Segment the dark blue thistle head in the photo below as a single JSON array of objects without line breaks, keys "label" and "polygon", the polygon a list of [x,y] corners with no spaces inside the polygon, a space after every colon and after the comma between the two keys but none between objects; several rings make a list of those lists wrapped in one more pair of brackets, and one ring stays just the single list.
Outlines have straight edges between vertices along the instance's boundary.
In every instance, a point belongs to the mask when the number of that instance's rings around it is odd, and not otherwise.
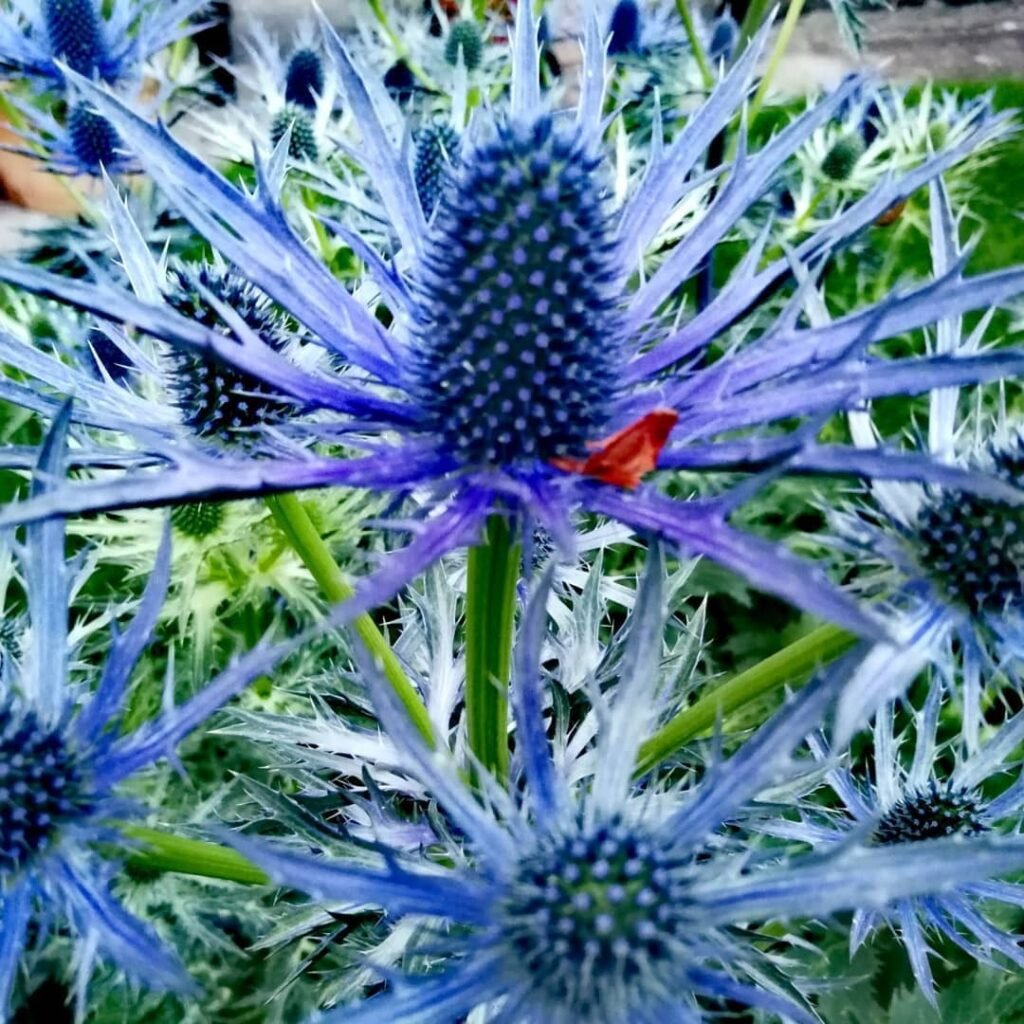
[{"label": "dark blue thistle head", "polygon": [[466,68],[472,71],[480,66],[483,54],[483,39],[480,29],[476,23],[470,20],[458,20],[451,26],[445,47],[445,58],[448,64],[456,66],[460,56]]},{"label": "dark blue thistle head", "polygon": [[290,105],[281,109],[273,119],[270,131],[272,145],[276,147],[290,129],[288,148],[291,159],[315,162],[319,159],[319,148],[314,124],[306,109]]},{"label": "dark blue thistle head", "polygon": [[716,19],[712,27],[711,35],[708,44],[708,55],[709,59],[716,62],[722,60],[729,62],[732,58],[739,40],[739,26],[730,12],[726,12]]},{"label": "dark blue thistle head", "polygon": [[324,65],[321,57],[315,50],[305,47],[297,50],[292,54],[286,71],[285,92],[285,102],[312,112],[316,109],[317,98],[323,94],[325,83]]},{"label": "dark blue thistle head", "polygon": [[860,134],[851,134],[837,140],[829,150],[822,162],[821,169],[823,174],[831,180],[839,182],[847,180],[853,172],[865,149]]},{"label": "dark blue thistle head", "polygon": [[90,78],[103,67],[106,57],[101,20],[97,0],[42,0],[42,13],[51,52],[55,58],[60,59],[74,71]]},{"label": "dark blue thistle head", "polygon": [[80,168],[98,174],[102,168],[112,168],[124,158],[119,153],[122,143],[112,125],[84,103],[76,103],[70,107],[66,127],[70,148]]},{"label": "dark blue thistle head", "polygon": [[982,813],[982,806],[976,793],[960,788],[944,787],[933,781],[928,787],[906,794],[885,813],[876,826],[872,838],[878,845],[894,845],[957,836],[979,835],[987,829]]},{"label": "dark blue thistle head", "polygon": [[507,968],[553,1009],[573,1008],[582,1020],[605,1020],[610,1006],[647,1004],[661,972],[678,976],[678,950],[684,935],[687,900],[685,872],[664,845],[640,830],[616,822],[603,826],[580,827],[569,834],[543,840],[538,849],[523,859],[498,914],[499,931],[507,951]]},{"label": "dark blue thistle head", "polygon": [[423,212],[429,218],[438,204],[451,167],[458,158],[460,140],[457,132],[448,122],[435,122],[417,132],[414,168],[414,178],[417,192]]},{"label": "dark blue thistle head", "polygon": [[60,731],[44,726],[33,711],[23,711],[9,699],[0,701],[0,881],[24,868],[33,858],[44,853],[52,846],[61,827],[68,822],[89,812],[90,806],[82,768]]},{"label": "dark blue thistle head", "polygon": [[[203,439],[219,441],[229,445],[253,443],[259,439],[262,428],[283,422],[294,409],[292,403],[256,377],[229,365],[205,352],[175,350],[172,354],[174,372],[170,382],[184,423]],[[205,264],[197,268],[180,269],[176,274],[178,286],[168,300],[180,313],[210,328],[229,333],[216,311],[201,294],[203,289],[228,305],[263,342],[276,351],[284,348],[293,333],[287,316],[263,293],[246,280],[225,270]]]},{"label": "dark blue thistle head", "polygon": [[1024,507],[959,492],[942,492],[927,501],[920,510],[912,530],[917,564],[945,599],[973,615],[998,614],[1007,608],[1024,606]]},{"label": "dark blue thistle head", "polygon": [[635,0],[619,0],[612,13],[608,31],[609,39],[607,51],[610,56],[639,52],[641,48],[640,38],[641,32],[641,17],[639,7]]},{"label": "dark blue thistle head", "polygon": [[467,464],[493,467],[578,454],[604,434],[622,370],[621,322],[617,307],[621,287],[597,156],[571,125],[543,117],[531,125],[501,124],[491,140],[464,151],[441,197],[417,275],[419,300],[415,326],[414,378],[409,382],[431,428]]},{"label": "dark blue thistle head", "polygon": [[418,88],[416,78],[406,60],[400,59],[388,68],[383,79],[385,87],[394,100],[399,103],[406,103],[412,99]]}]

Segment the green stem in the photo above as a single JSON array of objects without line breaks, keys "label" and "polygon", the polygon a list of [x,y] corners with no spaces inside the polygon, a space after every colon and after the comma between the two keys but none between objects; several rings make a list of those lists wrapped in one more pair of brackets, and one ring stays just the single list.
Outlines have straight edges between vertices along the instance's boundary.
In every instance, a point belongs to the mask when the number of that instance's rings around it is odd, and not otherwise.
[{"label": "green stem", "polygon": [[776,0],[753,0],[744,18],[740,27],[738,52],[745,48],[764,20],[769,4]]},{"label": "green stem", "polygon": [[[352,597],[356,590],[341,571],[296,494],[284,494],[266,498],[267,503],[277,523],[320,587],[325,598],[332,604],[338,604]],[[369,614],[365,613],[354,619],[350,627],[365,647],[381,664],[383,673],[417,729],[430,747],[435,747],[435,738],[427,709],[406,674],[384,635],[380,631]]]},{"label": "green stem", "polygon": [[434,92],[441,92],[440,87],[418,63],[412,59],[408,48],[404,42],[391,26],[387,13],[381,0],[366,0],[380,26],[382,31],[391,44],[398,59],[404,61],[409,70],[422,84],[427,89]]},{"label": "green stem", "polygon": [[511,658],[516,592],[521,548],[514,527],[505,516],[493,515],[487,523],[484,543],[471,549],[468,558],[466,612],[466,683],[465,700],[470,748],[482,766],[503,781],[507,775],[508,759],[507,693],[511,672]]},{"label": "green stem", "polygon": [[127,837],[144,845],[127,858],[128,865],[154,871],[176,872],[252,885],[263,885],[269,882],[268,876],[259,868],[235,851],[227,847],[135,825],[128,825],[121,829]]},{"label": "green stem", "polygon": [[715,79],[702,43],[697,32],[689,5],[689,0],[676,0],[676,8],[683,22],[688,39],[702,78],[705,89],[712,90],[715,84]]},{"label": "green stem", "polygon": [[689,741],[713,728],[718,719],[786,685],[803,685],[816,668],[833,661],[856,644],[856,637],[836,625],[824,625],[724,683],[676,715],[640,747],[636,776],[643,775],[676,753]]},{"label": "green stem", "polygon": [[753,125],[766,97],[772,81],[785,54],[803,8],[805,0],[791,0],[785,18],[781,27],[766,68],[750,106],[748,116],[748,124]]}]

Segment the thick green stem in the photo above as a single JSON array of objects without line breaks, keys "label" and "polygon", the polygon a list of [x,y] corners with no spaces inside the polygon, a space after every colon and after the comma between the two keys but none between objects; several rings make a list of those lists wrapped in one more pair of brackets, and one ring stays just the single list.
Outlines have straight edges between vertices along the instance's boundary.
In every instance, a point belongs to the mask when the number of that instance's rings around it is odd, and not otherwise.
[{"label": "thick green stem", "polygon": [[776,2],[776,0],[752,0],[740,27],[739,40],[739,50],[744,49],[763,22],[770,3]]},{"label": "thick green stem", "polygon": [[689,4],[689,0],[676,0],[676,7],[684,26],[693,55],[701,75],[705,89],[710,90],[715,86],[715,79],[702,43],[697,32]]},{"label": "thick green stem", "polygon": [[[300,500],[294,493],[267,497],[267,503],[277,523],[320,587],[325,598],[332,604],[338,604],[352,597],[356,591],[339,568],[322,538],[314,526]],[[368,614],[364,613],[354,619],[350,627],[368,651],[380,662],[384,674],[417,729],[431,748],[435,745],[434,733],[427,710],[386,639]]]},{"label": "thick green stem", "polygon": [[802,685],[818,667],[833,661],[856,644],[856,637],[836,625],[824,625],[778,652],[722,684],[671,719],[641,747],[635,775],[641,776],[675,754],[689,741],[713,728],[717,720],[786,685]]},{"label": "thick green stem", "polygon": [[141,826],[127,825],[122,830],[126,836],[142,845],[127,857],[127,864],[150,871],[175,872],[254,885],[268,884],[269,878],[262,870],[232,849],[203,841],[179,836]]},{"label": "thick green stem", "polygon": [[482,766],[503,781],[507,775],[508,755],[507,692],[510,678],[516,591],[520,558],[520,546],[514,525],[504,516],[494,514],[487,523],[484,543],[469,551],[466,608],[466,685],[465,700],[470,748]]}]

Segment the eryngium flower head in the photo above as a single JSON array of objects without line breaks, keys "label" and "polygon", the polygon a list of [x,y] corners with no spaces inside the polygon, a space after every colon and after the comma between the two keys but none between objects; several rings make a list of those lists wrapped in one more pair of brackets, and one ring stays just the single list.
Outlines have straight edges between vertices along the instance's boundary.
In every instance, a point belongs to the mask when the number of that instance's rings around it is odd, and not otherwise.
[{"label": "eryngium flower head", "polygon": [[147,58],[190,32],[190,19],[207,4],[207,0],[112,0],[108,4],[97,0],[11,0],[0,14],[0,70],[9,77],[28,80],[38,89],[63,88],[65,82],[61,64],[77,74],[111,83],[137,80],[143,63]]},{"label": "eryngium flower head", "polygon": [[[858,833],[873,847],[914,849],[928,846],[938,840],[952,839],[965,849],[1001,833],[1017,834],[1024,814],[1024,786],[1018,776],[1015,754],[1024,740],[1024,713],[1018,713],[992,732],[976,750],[969,749],[977,737],[957,736],[952,744],[955,761],[951,772],[942,768],[947,745],[936,742],[944,688],[935,681],[922,708],[913,712],[913,725],[904,736],[895,737],[896,707],[887,703],[878,710],[874,725],[874,781],[844,766],[833,769],[827,778],[846,814],[826,816],[820,808],[808,808],[801,824],[789,823],[782,831],[788,838],[800,838],[821,850],[836,848]],[[913,973],[926,997],[935,1004],[936,994],[930,964],[929,934],[945,938],[987,964],[995,952],[1020,968],[1024,963],[1019,936],[1005,932],[990,920],[985,908],[990,901],[1020,906],[1021,886],[979,875],[972,880],[922,898],[908,896],[886,910],[859,907],[853,918],[850,950],[855,951],[874,931],[889,927],[905,945]],[[816,755],[827,763],[831,752],[818,737],[811,742]]]},{"label": "eryngium flower head", "polygon": [[[292,408],[287,398],[255,375],[242,371],[213,355],[203,352],[175,350],[171,356],[173,367],[169,383],[175,395],[183,423],[203,440],[218,440],[224,444],[259,443],[264,429],[286,419]],[[197,268],[181,267],[171,276],[177,280],[167,301],[183,315],[213,330],[226,330],[221,318],[205,296],[210,295],[230,309],[274,352],[282,352],[294,335],[284,313],[266,296],[244,279],[218,266],[204,264]]]},{"label": "eryngium flower head", "polygon": [[[927,483],[908,481],[869,485],[862,503],[830,512],[843,568],[855,567],[850,585],[888,606],[899,644],[881,647],[867,660],[861,677],[842,699],[840,740],[845,742],[874,707],[901,694],[928,662],[942,666],[940,678],[962,687],[965,737],[973,749],[979,731],[982,681],[993,665],[1020,682],[1020,660],[1024,653],[1024,508],[1018,494],[1023,484],[1020,432],[1004,415],[986,413],[974,398],[954,388],[932,393],[916,446],[947,466],[950,478]],[[936,281],[952,273],[959,279],[962,266],[959,227],[942,186],[932,187],[933,258]],[[939,324],[929,346],[950,361],[970,357],[982,347],[986,319],[969,334],[958,317]],[[883,446],[867,411],[850,414],[850,425],[855,441],[870,451]],[[969,474],[989,483],[972,494],[964,494],[953,478]]]},{"label": "eryngium flower head", "polygon": [[[0,268],[4,280],[66,300],[179,345],[205,348],[319,412],[317,425],[325,439],[356,434],[365,457],[340,458],[287,451],[256,463],[239,456],[59,492],[1,513],[8,521],[61,512],[325,484],[359,484],[386,491],[421,485],[434,504],[410,550],[397,553],[360,600],[379,599],[445,552],[473,540],[494,507],[515,508],[564,541],[580,508],[718,560],[788,601],[867,633],[878,627],[793,554],[732,528],[727,520],[750,486],[678,501],[641,482],[651,469],[817,472],[948,481],[950,470],[931,461],[818,444],[813,433],[823,417],[879,397],[1019,373],[1024,357],[1014,348],[960,358],[885,358],[876,342],[980,305],[1000,302],[1024,288],[1024,269],[962,279],[957,273],[818,327],[800,324],[801,293],[779,318],[760,305],[762,297],[786,285],[796,262],[820,260],[1004,126],[979,113],[972,133],[900,179],[887,179],[812,236],[762,267],[762,235],[710,305],[683,321],[682,288],[708,253],[771,187],[783,165],[856,89],[849,82],[750,155],[742,145],[710,200],[699,168],[702,154],[744,102],[764,34],[746,51],[670,145],[657,144],[624,198],[614,190],[604,142],[603,63],[599,26],[589,18],[584,87],[577,110],[552,114],[540,92],[535,21],[529,1],[520,5],[509,103],[492,118],[482,112],[460,143],[458,158],[430,221],[415,188],[399,111],[370,87],[330,28],[325,39],[360,137],[353,149],[388,227],[365,236],[346,224],[331,225],[365,265],[369,280],[353,295],[291,230],[280,197],[287,165],[285,152],[258,163],[256,194],[235,188],[170,138],[94,86],[80,84],[171,200],[246,278],[292,314],[312,340],[348,364],[343,374],[311,373],[285,361],[227,311],[220,317],[245,343],[235,345],[151,299],[143,273],[130,273],[139,298],[105,285],[75,284],[15,265]],[[989,486],[973,474],[952,474],[968,490]],[[135,245],[125,259],[130,266],[150,258]],[[691,221],[683,217],[686,200],[697,205]]]},{"label": "eryngium flower head", "polygon": [[612,221],[598,177],[601,160],[577,127],[545,117],[528,124],[505,124],[457,164],[454,177],[442,191],[416,285],[418,293],[410,392],[422,409],[428,428],[468,466],[530,465],[583,451],[589,441],[606,435],[619,384],[624,340]]},{"label": "eryngium flower head", "polygon": [[455,66],[461,61],[469,71],[475,71],[480,65],[483,54],[483,37],[479,27],[473,20],[461,19],[454,22],[450,27],[445,45],[445,59],[451,65]]},{"label": "eryngium flower head", "polygon": [[323,96],[325,85],[325,75],[323,61],[319,53],[310,47],[299,47],[291,56],[286,70],[284,96],[285,102],[310,112],[316,111],[318,97]]},{"label": "eryngium flower head", "polygon": [[118,151],[120,141],[112,125],[90,108],[87,104],[74,103],[68,111],[66,130],[69,148],[80,168],[97,175],[105,168],[116,169],[119,162]]},{"label": "eryngium flower head", "polygon": [[107,60],[106,49],[101,22],[101,16],[95,0],[41,0],[42,15],[51,52],[75,72],[88,76],[95,74]]},{"label": "eryngium flower head", "polygon": [[[467,770],[444,748],[428,750],[370,659],[361,663],[362,675],[395,750],[384,769],[392,776],[399,764],[422,786],[433,811],[399,832],[377,811],[373,839],[336,862],[235,834],[230,840],[279,882],[336,905],[381,905],[391,920],[427,918],[400,951],[401,970],[388,968],[386,994],[327,1013],[325,1021],[385,1024],[472,1019],[474,1012],[513,1024],[632,1024],[637,1021],[718,1019],[711,1006],[730,999],[775,1019],[814,1022],[799,986],[735,924],[824,916],[866,900],[880,912],[902,899],[935,892],[1024,862],[1022,840],[977,837],[980,860],[949,839],[867,847],[850,843],[825,856],[772,858],[745,834],[738,841],[722,826],[743,827],[752,798],[798,769],[790,754],[849,678],[849,663],[799,692],[729,759],[709,767],[696,787],[659,779],[632,780],[637,755],[647,731],[665,711],[658,676],[662,651],[662,562],[654,545],[615,680],[597,714],[597,734],[583,767],[551,749],[541,668],[550,572],[530,603],[516,643],[513,694],[516,768],[506,786],[486,775],[474,793]],[[417,974],[416,964],[429,961],[431,971]]]},{"label": "eryngium flower head", "polygon": [[611,14],[608,33],[609,37],[608,53],[613,56],[625,53],[638,53],[641,47],[640,34],[640,11],[636,0],[618,0]]},{"label": "eryngium flower head", "polygon": [[[92,693],[83,695],[82,679],[70,679],[69,604],[70,569],[65,563],[63,526],[30,529],[22,561],[28,600],[29,636],[18,658],[5,659],[0,696],[0,1019],[6,1020],[10,996],[36,911],[46,923],[64,915],[72,932],[82,936],[77,974],[80,1003],[95,959],[104,957],[133,977],[158,988],[190,989],[189,978],[152,930],[130,915],[114,898],[109,887],[110,868],[97,851],[97,843],[115,847],[124,841],[114,824],[137,813],[137,807],[116,795],[117,786],[137,771],[174,752],[177,743],[274,661],[264,646],[236,664],[185,705],[168,707],[156,718],[134,731],[121,731],[121,721],[131,673],[149,641],[167,584],[170,550],[166,536],[133,622],[113,639]],[[33,487],[42,492],[61,475],[67,415],[60,416],[43,450]]]},{"label": "eryngium flower head", "polygon": [[447,122],[439,121],[427,125],[417,132],[414,162],[414,179],[416,191],[423,212],[428,219],[432,216],[440,200],[448,176],[458,156],[460,139],[457,130]]}]

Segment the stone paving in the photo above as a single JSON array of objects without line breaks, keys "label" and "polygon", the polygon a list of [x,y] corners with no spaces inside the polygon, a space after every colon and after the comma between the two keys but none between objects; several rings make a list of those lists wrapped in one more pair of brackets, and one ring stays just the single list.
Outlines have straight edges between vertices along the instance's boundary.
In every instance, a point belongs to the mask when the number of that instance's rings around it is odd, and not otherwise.
[{"label": "stone paving", "polygon": [[872,67],[894,81],[907,82],[930,78],[945,80],[964,80],[1004,76],[1024,78],[1024,0],[999,0],[953,8],[934,1],[923,5],[866,13],[866,46],[860,58],[846,49],[838,34],[831,11],[816,11],[803,17],[778,80],[781,87],[793,91],[834,85],[844,74],[858,67]]}]

